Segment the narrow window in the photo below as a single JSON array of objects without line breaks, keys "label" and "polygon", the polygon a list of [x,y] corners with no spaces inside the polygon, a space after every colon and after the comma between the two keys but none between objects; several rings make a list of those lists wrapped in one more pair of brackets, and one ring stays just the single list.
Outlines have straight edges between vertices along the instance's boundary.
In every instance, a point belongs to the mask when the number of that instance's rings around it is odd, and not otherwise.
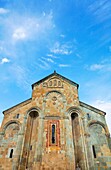
[{"label": "narrow window", "polygon": [[17,114],[16,116],[17,120],[19,118],[19,114]]},{"label": "narrow window", "polygon": [[87,113],[87,118],[89,121],[91,117],[89,113]]},{"label": "narrow window", "polygon": [[12,158],[13,156],[13,149],[10,150],[10,154],[9,158]]},{"label": "narrow window", "polygon": [[56,143],[55,142],[55,125],[52,125],[52,144]]},{"label": "narrow window", "polygon": [[32,150],[32,145],[30,145],[30,150]]},{"label": "narrow window", "polygon": [[96,158],[96,154],[95,147],[96,146],[92,145],[93,153],[94,158]]}]

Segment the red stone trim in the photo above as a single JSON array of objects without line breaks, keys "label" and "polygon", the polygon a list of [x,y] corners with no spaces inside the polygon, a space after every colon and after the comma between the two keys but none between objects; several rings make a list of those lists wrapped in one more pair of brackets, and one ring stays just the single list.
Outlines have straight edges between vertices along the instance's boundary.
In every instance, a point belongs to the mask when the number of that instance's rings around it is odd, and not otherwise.
[{"label": "red stone trim", "polygon": [[[47,130],[46,139],[47,137],[46,147],[55,146],[61,147],[60,146],[60,124],[59,120],[48,120],[47,123]],[[52,143],[52,125],[55,125],[56,127],[56,133],[55,131],[56,135],[55,143]]]}]

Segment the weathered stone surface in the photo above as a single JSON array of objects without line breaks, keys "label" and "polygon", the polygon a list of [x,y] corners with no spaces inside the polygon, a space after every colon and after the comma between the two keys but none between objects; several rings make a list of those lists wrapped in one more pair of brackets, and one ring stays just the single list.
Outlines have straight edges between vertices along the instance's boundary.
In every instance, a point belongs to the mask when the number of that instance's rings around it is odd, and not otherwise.
[{"label": "weathered stone surface", "polygon": [[75,170],[78,165],[82,170],[107,169],[111,169],[111,141],[105,119],[105,113],[102,111],[86,104],[80,101],[78,97],[78,84],[77,84],[58,74],[55,72],[50,75],[36,83],[32,85],[33,90],[32,93],[32,98],[25,101],[3,112],[4,113],[4,117],[0,131],[0,170],[67,170]]}]

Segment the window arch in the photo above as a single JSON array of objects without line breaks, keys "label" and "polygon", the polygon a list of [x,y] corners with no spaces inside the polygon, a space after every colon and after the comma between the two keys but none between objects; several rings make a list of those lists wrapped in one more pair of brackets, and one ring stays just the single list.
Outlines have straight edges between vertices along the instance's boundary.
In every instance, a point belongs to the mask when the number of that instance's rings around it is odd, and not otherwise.
[{"label": "window arch", "polygon": [[63,99],[63,101],[67,101],[66,100],[65,96],[59,91],[57,90],[52,90],[48,92],[47,92],[44,98],[44,100],[46,100],[48,96],[49,95],[51,94],[49,93],[55,93],[60,95]]},{"label": "window arch", "polygon": [[52,126],[52,144],[55,144],[56,142],[56,125],[54,123]]},{"label": "window arch", "polygon": [[12,120],[8,122],[3,126],[3,129],[4,133],[6,129],[10,124],[14,124],[13,123],[18,125],[20,129],[20,122],[17,120]]},{"label": "window arch", "polygon": [[27,112],[27,115],[33,115],[34,117],[38,117],[41,113],[41,112],[40,108],[36,107],[34,107],[30,108]]},{"label": "window arch", "polygon": [[75,113],[80,117],[84,116],[84,114],[80,108],[75,106],[73,106],[67,109],[67,114],[70,115],[71,118],[71,115]]},{"label": "window arch", "polygon": [[8,124],[6,128],[5,129],[4,139],[5,137],[8,138],[12,138],[13,140],[14,136],[18,135],[18,133],[20,129],[17,123],[13,122],[13,123]]},{"label": "window arch", "polygon": [[110,134],[108,129],[107,126],[106,126],[101,122],[97,120],[93,120],[88,123],[88,127],[89,127],[94,124],[98,124],[98,125],[102,126],[105,131],[106,136],[109,137],[110,137]]}]

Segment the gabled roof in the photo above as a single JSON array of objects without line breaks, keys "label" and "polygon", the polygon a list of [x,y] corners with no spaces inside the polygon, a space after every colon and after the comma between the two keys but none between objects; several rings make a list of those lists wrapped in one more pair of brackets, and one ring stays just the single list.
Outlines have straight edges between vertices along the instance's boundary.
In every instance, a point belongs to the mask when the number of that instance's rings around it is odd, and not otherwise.
[{"label": "gabled roof", "polygon": [[30,98],[26,100],[15,105],[3,111],[3,115],[6,111],[8,113],[16,108],[21,106],[21,107],[31,102],[32,98]]},{"label": "gabled roof", "polygon": [[82,106],[86,108],[101,114],[106,115],[106,112],[103,111],[90,105],[85,103],[81,101],[79,101],[81,107]]},{"label": "gabled roof", "polygon": [[38,81],[32,84],[32,90],[34,86],[37,85],[38,85],[43,82],[49,78],[53,77],[51,76],[56,76],[62,79],[75,86],[78,88],[79,86],[79,84],[78,84],[63,76],[59,74],[55,71],[53,73]]}]

